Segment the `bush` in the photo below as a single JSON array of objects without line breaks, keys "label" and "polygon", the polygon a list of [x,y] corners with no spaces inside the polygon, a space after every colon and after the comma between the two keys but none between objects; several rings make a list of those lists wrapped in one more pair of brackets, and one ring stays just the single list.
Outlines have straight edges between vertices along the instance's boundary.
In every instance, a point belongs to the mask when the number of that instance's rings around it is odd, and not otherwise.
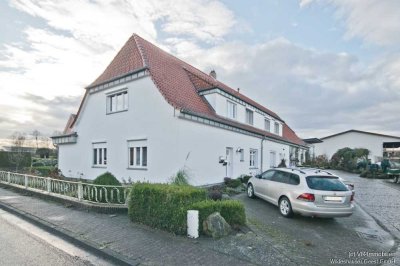
[{"label": "bush", "polygon": [[163,184],[135,183],[131,189],[128,207],[128,215],[132,221],[148,225],[152,227],[169,231],[178,234],[185,234],[187,225],[187,214],[186,213],[190,205],[196,202],[204,200],[207,198],[206,190],[189,186],[183,186]]},{"label": "bush", "polygon": [[18,168],[29,167],[31,166],[31,153],[22,153],[14,152],[0,151],[0,168],[4,169],[15,170],[16,170],[18,163]]},{"label": "bush", "polygon": [[228,224],[235,228],[246,223],[245,209],[242,203],[236,200],[213,201],[209,200],[198,202],[192,204],[191,209],[195,210],[199,210],[199,223],[201,227],[205,219],[211,214],[215,212],[219,212],[223,218],[227,221]]},{"label": "bush", "polygon": [[39,165],[40,166],[36,166],[32,167],[32,170],[38,172],[39,174],[40,175],[46,177],[51,177],[57,169],[56,168],[51,166],[47,166]]},{"label": "bush", "polygon": [[[104,191],[104,189],[97,189],[97,197],[98,201],[103,202],[107,202],[106,198],[103,194],[107,191],[107,198],[110,203],[115,203],[120,202],[118,201],[122,199],[122,193],[123,195],[124,191],[122,188],[118,188],[106,187]],[[107,172],[103,174],[98,176],[93,182],[93,184],[97,185],[110,186],[121,186],[121,184],[115,176],[109,172]],[[118,198],[118,194],[120,195],[120,199]],[[86,200],[88,195],[87,194],[85,198]],[[93,199],[92,200],[96,200],[96,197]]]},{"label": "bush", "polygon": [[240,179],[243,184],[247,184],[249,179],[253,176],[247,175],[242,175],[240,178]]},{"label": "bush", "polygon": [[222,194],[220,190],[214,189],[216,190],[209,190],[208,193],[208,198],[215,201],[217,200],[221,200],[222,198]]},{"label": "bush", "polygon": [[236,188],[241,185],[242,181],[239,179],[234,179],[227,177],[225,177],[224,180],[225,185],[232,188]]},{"label": "bush", "polygon": [[175,176],[171,177],[171,184],[178,185],[189,185],[188,179],[189,179],[188,173],[183,169],[180,169],[176,174]]},{"label": "bush", "polygon": [[93,184],[100,185],[106,185],[121,186],[121,184],[115,176],[109,172],[107,172],[103,174],[98,176],[93,182]]}]

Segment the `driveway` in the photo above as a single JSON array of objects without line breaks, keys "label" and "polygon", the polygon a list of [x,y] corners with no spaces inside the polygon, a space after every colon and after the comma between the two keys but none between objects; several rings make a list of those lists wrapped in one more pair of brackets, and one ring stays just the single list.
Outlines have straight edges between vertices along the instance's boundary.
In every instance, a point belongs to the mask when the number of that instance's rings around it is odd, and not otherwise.
[{"label": "driveway", "polygon": [[[379,254],[383,252],[394,252],[395,241],[391,233],[386,231],[368,214],[369,210],[366,206],[358,204],[358,201],[362,202],[365,198],[369,198],[368,204],[385,206],[392,203],[388,201],[382,201],[380,197],[376,197],[377,193],[369,181],[362,179],[355,175],[348,176],[344,173],[338,173],[344,178],[355,183],[356,187],[356,207],[353,215],[346,218],[325,219],[296,216],[292,219],[283,218],[280,214],[277,207],[260,199],[249,199],[246,195],[242,194],[236,197],[244,203],[250,228],[254,231],[256,235],[265,239],[280,253],[300,265],[359,264],[378,265],[384,263],[391,264],[390,254]],[[345,262],[338,260],[354,260]],[[386,194],[384,189],[380,193]]]}]

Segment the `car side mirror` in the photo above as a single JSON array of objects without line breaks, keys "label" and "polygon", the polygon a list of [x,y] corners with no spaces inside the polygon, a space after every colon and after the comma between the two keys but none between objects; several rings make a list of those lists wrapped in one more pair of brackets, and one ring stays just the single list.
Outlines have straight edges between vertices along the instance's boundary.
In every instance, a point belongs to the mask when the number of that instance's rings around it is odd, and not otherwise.
[{"label": "car side mirror", "polygon": [[261,175],[259,174],[255,175],[256,178],[261,179]]}]

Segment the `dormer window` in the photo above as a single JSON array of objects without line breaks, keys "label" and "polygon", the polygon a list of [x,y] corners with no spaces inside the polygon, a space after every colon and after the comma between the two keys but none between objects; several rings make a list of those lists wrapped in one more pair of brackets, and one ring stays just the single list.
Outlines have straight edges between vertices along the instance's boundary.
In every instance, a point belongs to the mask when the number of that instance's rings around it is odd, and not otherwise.
[{"label": "dormer window", "polygon": [[124,111],[128,110],[128,93],[125,89],[125,91],[121,91],[107,95],[107,113],[113,113],[117,112]]},{"label": "dormer window", "polygon": [[274,130],[275,128],[274,133],[278,135],[279,135],[280,132],[279,127],[279,123],[275,122],[275,124],[274,122],[275,126]]},{"label": "dormer window", "polygon": [[246,109],[246,123],[252,125],[253,125],[253,111],[248,109]]},{"label": "dormer window", "polygon": [[265,118],[264,122],[265,126],[264,124],[265,127],[265,130],[269,132],[272,131],[270,129],[271,125],[270,120],[267,118]]},{"label": "dormer window", "polygon": [[230,101],[227,101],[227,117],[231,119],[236,119],[237,117],[237,105],[234,103]]}]

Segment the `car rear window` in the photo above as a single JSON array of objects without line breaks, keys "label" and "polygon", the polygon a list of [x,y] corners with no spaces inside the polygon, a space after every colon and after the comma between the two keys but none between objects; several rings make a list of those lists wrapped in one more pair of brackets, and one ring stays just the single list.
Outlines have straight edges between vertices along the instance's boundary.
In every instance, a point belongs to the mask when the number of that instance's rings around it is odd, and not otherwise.
[{"label": "car rear window", "polygon": [[306,179],[307,184],[310,189],[328,191],[346,191],[348,190],[346,186],[336,177],[326,176],[307,176]]}]

